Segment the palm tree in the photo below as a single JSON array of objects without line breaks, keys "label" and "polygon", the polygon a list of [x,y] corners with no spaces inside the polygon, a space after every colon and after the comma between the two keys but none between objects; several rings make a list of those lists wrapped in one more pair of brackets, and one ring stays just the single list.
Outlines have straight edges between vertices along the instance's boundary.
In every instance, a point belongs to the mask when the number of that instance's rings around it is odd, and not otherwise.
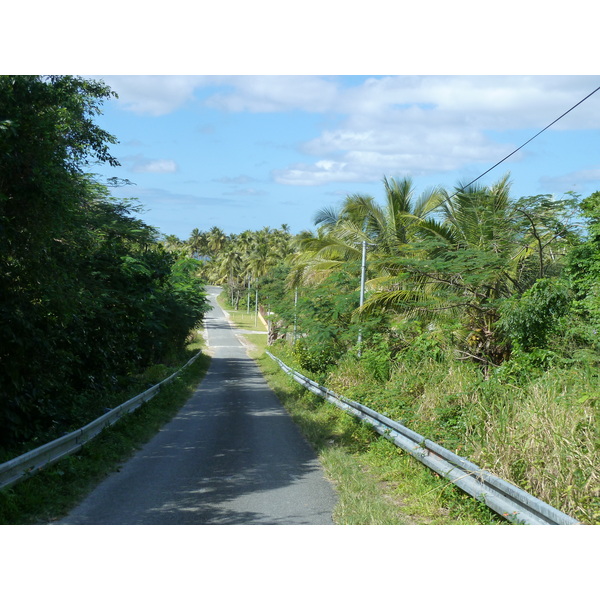
[{"label": "palm tree", "polygon": [[183,240],[179,239],[176,235],[171,234],[165,236],[162,241],[163,244],[166,249],[171,252],[180,253],[186,248],[186,244]]},{"label": "palm tree", "polygon": [[523,280],[523,265],[533,253],[532,240],[523,237],[515,223],[515,209],[510,197],[510,184],[506,176],[490,187],[472,186],[465,188],[459,185],[452,195],[443,192],[445,198],[438,208],[442,223],[420,230],[424,234],[415,240],[406,256],[393,260],[400,275],[397,288],[377,290],[365,303],[364,311],[388,309],[405,316],[419,316],[423,319],[436,320],[446,313],[453,313],[461,318],[464,328],[464,353],[486,364],[499,364],[506,356],[509,349],[494,329],[499,317],[499,300],[524,291],[526,284]]},{"label": "palm tree", "polygon": [[249,271],[254,279],[257,279],[267,274],[269,268],[275,266],[280,261],[280,257],[274,252],[268,242],[265,240],[257,243],[248,257],[247,262]]},{"label": "palm tree", "polygon": [[213,258],[224,248],[227,242],[227,237],[225,233],[217,226],[213,226],[208,233],[207,238],[207,242],[208,248]]},{"label": "palm tree", "polygon": [[199,258],[205,255],[208,247],[208,241],[206,232],[202,231],[201,232],[198,228],[194,228],[191,233],[187,241],[191,256],[194,258]]},{"label": "palm tree", "polygon": [[295,243],[298,253],[294,260],[293,277],[299,278],[301,272],[303,278],[318,279],[317,272],[322,270],[326,274],[350,262],[359,262],[361,258],[362,243],[366,242],[371,246],[370,257],[371,270],[376,272],[379,278],[370,282],[371,286],[384,285],[387,278],[397,274],[397,268],[392,259],[405,253],[408,244],[424,231],[434,234],[445,234],[432,215],[444,199],[440,189],[433,188],[416,197],[411,178],[393,179],[384,178],[385,203],[380,205],[370,196],[356,194],[347,196],[340,209],[328,208],[320,210],[315,217],[316,233],[303,232],[296,237]]},{"label": "palm tree", "polygon": [[240,289],[240,283],[242,271],[242,258],[240,252],[236,249],[234,245],[230,245],[227,250],[220,255],[219,265],[218,269],[221,276],[221,282],[227,281],[230,290],[232,306],[235,303],[236,310],[238,308]]}]

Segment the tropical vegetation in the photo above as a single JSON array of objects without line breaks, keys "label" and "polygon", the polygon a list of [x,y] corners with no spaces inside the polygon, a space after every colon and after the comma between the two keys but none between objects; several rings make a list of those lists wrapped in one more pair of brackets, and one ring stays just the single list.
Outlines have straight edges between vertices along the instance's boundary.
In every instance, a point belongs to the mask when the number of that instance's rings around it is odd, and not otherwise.
[{"label": "tropical vegetation", "polygon": [[113,198],[109,189],[117,181],[102,182],[88,170],[96,162],[118,165],[108,148],[114,138],[93,123],[103,101],[114,95],[104,84],[76,77],[2,76],[0,80],[0,331],[0,457],[11,457],[26,448],[42,444],[98,417],[127,387],[135,386],[139,373],[158,364],[175,364],[180,360],[188,337],[201,319],[207,307],[196,259],[170,252],[162,242],[158,231],[141,221],[137,203]]},{"label": "tropical vegetation", "polygon": [[[600,357],[597,339],[600,312],[598,308],[600,192],[583,199],[570,192],[560,199],[549,195],[513,198],[508,175],[489,186],[457,186],[451,192],[440,188],[417,194],[410,179],[383,179],[384,203],[362,195],[350,195],[337,207],[325,207],[314,216],[315,230],[301,232],[290,240],[286,257],[278,253],[268,273],[251,279],[268,316],[273,352],[314,379],[413,428],[586,523],[600,523],[600,453],[598,383]],[[249,262],[239,262],[239,282]],[[229,280],[220,279],[230,295]],[[233,236],[229,248],[238,247]]]},{"label": "tropical vegetation", "polygon": [[87,172],[94,161],[116,164],[108,149],[114,139],[92,122],[112,92],[101,83],[73,77],[2,76],[0,80],[0,316],[4,342],[0,348],[0,438],[4,454],[60,433],[103,410],[106,392],[124,387],[152,365],[173,363],[207,308],[202,282],[222,285],[232,308],[261,314],[268,324],[270,350],[317,381],[388,415],[586,523],[600,523],[600,456],[598,372],[600,365],[600,191],[582,199],[578,194],[513,197],[509,174],[490,185],[458,184],[451,190],[438,187],[418,193],[411,178],[383,178],[382,201],[362,194],[350,194],[337,206],[321,208],[314,217],[314,229],[292,234],[288,226],[229,234],[219,227],[193,229],[187,239],[162,235],[139,219],[136,202],[113,199],[109,188],[118,181],[103,182]]}]

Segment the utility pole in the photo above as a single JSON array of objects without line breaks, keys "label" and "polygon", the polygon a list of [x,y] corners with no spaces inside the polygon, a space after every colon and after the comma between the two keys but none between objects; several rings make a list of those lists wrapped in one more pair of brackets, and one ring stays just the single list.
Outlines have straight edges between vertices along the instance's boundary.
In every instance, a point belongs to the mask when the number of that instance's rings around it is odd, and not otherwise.
[{"label": "utility pole", "polygon": [[251,276],[249,275],[247,279],[247,310],[248,316],[250,313],[250,292],[251,280]]},{"label": "utility pole", "polygon": [[258,288],[256,288],[255,293],[255,328],[257,327],[258,317],[258,309],[259,311],[258,304]]},{"label": "utility pole", "polygon": [[[365,281],[366,277],[366,250],[367,242],[363,240],[362,245],[362,254],[361,277],[360,298],[360,302],[359,307],[362,307],[364,302]],[[362,356],[361,355],[362,333],[362,328],[359,328],[358,341],[358,357]]]},{"label": "utility pole", "polygon": [[293,344],[295,344],[297,332],[297,311],[298,295],[298,291],[297,286],[295,290],[295,294],[294,307],[295,307],[294,314],[294,321],[293,340]]}]

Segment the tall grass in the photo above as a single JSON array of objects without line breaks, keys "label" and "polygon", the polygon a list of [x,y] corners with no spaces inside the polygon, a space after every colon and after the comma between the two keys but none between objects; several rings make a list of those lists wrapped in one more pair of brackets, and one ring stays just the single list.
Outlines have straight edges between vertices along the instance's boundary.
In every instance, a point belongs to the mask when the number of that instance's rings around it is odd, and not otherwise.
[{"label": "tall grass", "polygon": [[534,495],[585,523],[600,524],[600,442],[596,382],[580,377],[576,384],[567,385],[577,373],[555,370],[547,373],[520,389],[513,389],[509,397],[497,389],[482,395],[480,402],[481,420],[474,443],[473,458],[500,476],[522,487]]},{"label": "tall grass", "polygon": [[[276,363],[263,354],[259,359],[259,363],[269,383],[317,453],[328,477],[334,482],[339,500],[334,510],[334,521],[339,524],[453,524],[506,524],[483,504],[470,497],[379,435],[370,427],[305,389],[283,372]],[[270,349],[289,365],[298,368],[286,347],[279,345]]]},{"label": "tall grass", "polygon": [[596,373],[580,365],[553,369],[519,378],[505,378],[500,374],[485,379],[475,365],[454,360],[449,357],[443,359],[399,362],[394,365],[390,379],[383,383],[374,378],[367,365],[354,357],[346,357],[335,371],[328,373],[327,386],[373,408],[461,455],[584,523],[600,524],[600,442],[599,427],[600,395]]}]

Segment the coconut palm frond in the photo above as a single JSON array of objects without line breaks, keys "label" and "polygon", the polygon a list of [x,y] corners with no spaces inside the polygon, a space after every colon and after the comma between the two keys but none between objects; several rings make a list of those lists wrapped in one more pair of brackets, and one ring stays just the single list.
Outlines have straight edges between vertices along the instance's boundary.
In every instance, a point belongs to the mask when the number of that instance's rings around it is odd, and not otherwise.
[{"label": "coconut palm frond", "polygon": [[391,178],[390,180],[384,177],[383,182],[386,195],[386,204],[389,208],[389,212],[395,214],[410,213],[412,209],[411,203],[414,192],[413,183],[411,178],[407,177],[400,179]]},{"label": "coconut palm frond", "polygon": [[434,186],[427,189],[417,198],[412,211],[415,216],[419,218],[424,219],[439,210],[446,198],[441,187],[439,186]]},{"label": "coconut palm frond", "polygon": [[457,238],[455,229],[448,223],[443,223],[432,218],[421,219],[419,223],[419,233],[427,236],[434,237],[454,245],[457,243]]},{"label": "coconut palm frond", "polygon": [[330,227],[335,225],[339,219],[340,213],[339,209],[332,207],[325,207],[327,208],[320,209],[315,215],[313,219],[314,224],[319,226],[323,226]]}]

